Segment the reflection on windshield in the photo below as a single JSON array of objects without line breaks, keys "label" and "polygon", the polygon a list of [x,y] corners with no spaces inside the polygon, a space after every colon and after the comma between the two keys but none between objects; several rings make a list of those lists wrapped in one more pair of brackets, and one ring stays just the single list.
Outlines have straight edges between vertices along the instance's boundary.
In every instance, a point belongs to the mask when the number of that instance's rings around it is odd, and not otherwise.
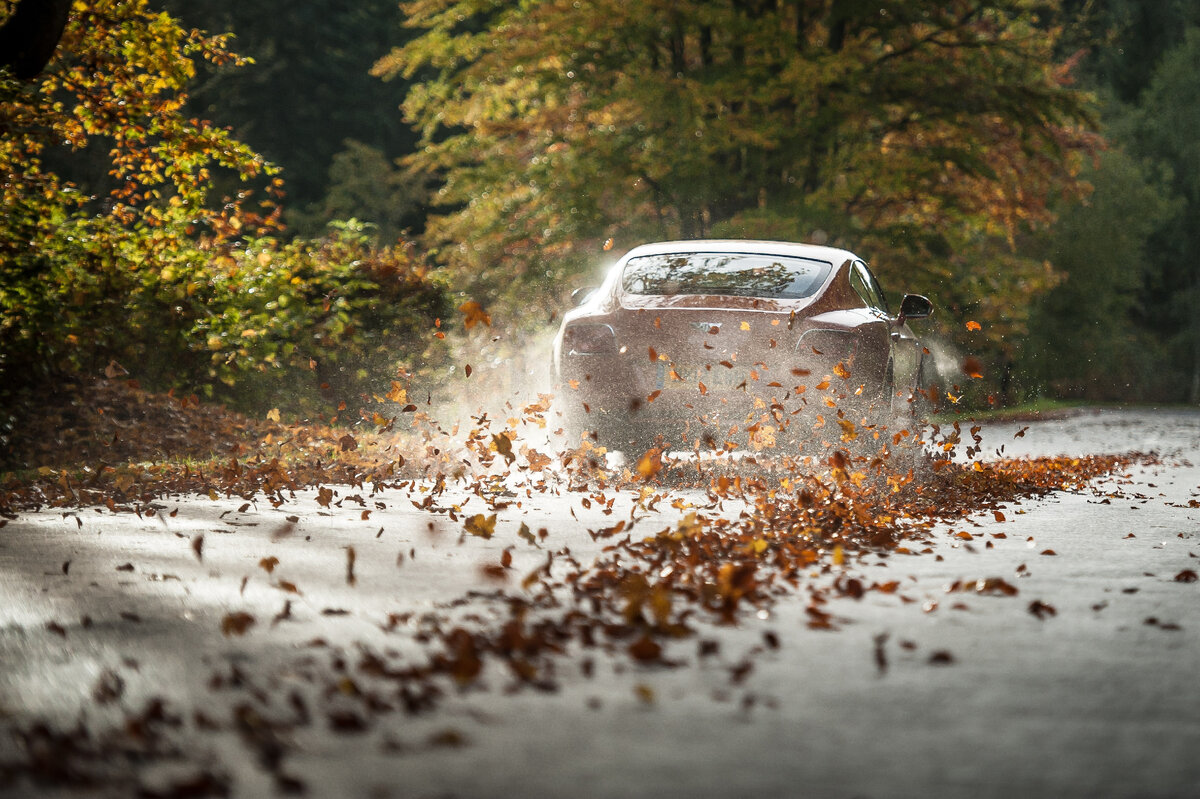
[{"label": "reflection on windshield", "polygon": [[627,264],[621,277],[625,293],[649,295],[668,295],[687,294],[756,297],[780,299],[800,299],[810,296],[823,283],[833,266],[827,262],[784,256],[736,253],[674,253],[633,258]]}]

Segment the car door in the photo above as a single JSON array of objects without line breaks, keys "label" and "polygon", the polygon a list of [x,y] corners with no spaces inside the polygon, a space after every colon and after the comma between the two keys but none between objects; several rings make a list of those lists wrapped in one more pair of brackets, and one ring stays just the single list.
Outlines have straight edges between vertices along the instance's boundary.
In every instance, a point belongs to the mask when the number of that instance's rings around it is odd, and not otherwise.
[{"label": "car door", "polygon": [[922,349],[919,341],[906,323],[896,324],[896,320],[890,313],[886,304],[886,298],[877,279],[864,262],[858,261],[854,266],[861,272],[861,280],[866,286],[872,301],[888,321],[889,327],[889,343],[893,385],[897,391],[911,392],[917,386],[922,354]]}]

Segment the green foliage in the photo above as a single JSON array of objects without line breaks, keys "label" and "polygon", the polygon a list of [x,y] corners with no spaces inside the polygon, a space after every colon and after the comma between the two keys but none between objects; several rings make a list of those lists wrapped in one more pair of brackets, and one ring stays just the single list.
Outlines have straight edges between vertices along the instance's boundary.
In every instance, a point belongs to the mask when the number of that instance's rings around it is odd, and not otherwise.
[{"label": "green foliage", "polygon": [[354,397],[363,393],[386,393],[392,379],[409,373],[428,378],[425,367],[440,360],[439,342],[428,334],[435,319],[452,313],[445,293],[410,248],[402,245],[380,248],[370,245],[368,229],[353,220],[338,225],[325,239],[284,242],[270,238],[249,239],[212,254],[196,275],[185,260],[177,270],[165,270],[159,290],[169,293],[168,303],[187,303],[193,310],[191,327],[182,332],[190,354],[207,360],[207,376],[231,388],[217,394],[259,397],[258,405],[281,405],[299,410],[320,407],[319,399]]},{"label": "green foliage", "polygon": [[370,220],[379,242],[392,242],[420,220],[421,206],[428,193],[424,179],[398,167],[379,149],[355,140],[346,140],[344,150],[334,155],[329,169],[328,188],[324,198],[306,211],[290,211],[287,216],[290,228],[303,230],[324,229],[330,222],[354,218]]},{"label": "green foliage", "polygon": [[1085,397],[1098,400],[1161,399],[1170,397],[1170,373],[1164,367],[1164,349],[1137,322],[1144,313],[1141,290],[1155,266],[1146,249],[1150,234],[1176,215],[1180,206],[1168,199],[1170,193],[1148,175],[1145,167],[1120,150],[1105,153],[1098,167],[1085,175],[1095,188],[1086,203],[1065,208],[1055,226],[1034,245],[1064,271],[1066,278],[1035,307],[1031,337],[1020,341],[1021,371],[1019,378],[1026,389],[1063,398]]},{"label": "green foliage", "polygon": [[1086,53],[1080,72],[1085,79],[1123,103],[1135,103],[1151,81],[1163,55],[1181,45],[1186,29],[1200,24],[1200,3],[1190,0],[1063,0],[1062,24],[1066,27],[1062,41],[1065,54]]},{"label": "green foliage", "polygon": [[[463,278],[492,294],[549,284],[582,267],[610,235],[621,245],[657,238],[726,234],[808,239],[819,233],[870,254],[887,281],[936,295],[965,268],[976,281],[993,266],[1016,271],[1009,284],[1034,287],[1044,266],[1012,255],[944,267],[948,256],[963,249],[998,253],[1027,225],[1049,221],[1048,196],[1077,190],[1078,155],[1096,142],[1077,127],[1091,123],[1087,96],[1069,86],[1066,69],[1053,66],[1054,32],[1040,27],[1033,5],[1023,2],[748,3],[744,2],[503,3],[486,0],[422,0],[405,4],[410,23],[424,33],[378,62],[377,73],[420,79],[405,101],[405,112],[424,138],[409,163],[445,181],[437,195],[442,211],[428,226],[428,240]],[[1003,300],[1018,306],[1027,292]]]},{"label": "green foliage", "polygon": [[1200,26],[1187,29],[1180,45],[1162,56],[1148,88],[1142,94],[1127,140],[1130,149],[1158,166],[1168,176],[1166,183],[1181,200],[1180,211],[1159,225],[1150,242],[1155,256],[1147,290],[1147,302],[1152,311],[1145,319],[1147,326],[1158,333],[1169,349],[1170,357],[1162,366],[1174,374],[1181,388],[1175,398],[1200,403],[1200,315],[1195,312],[1200,299],[1200,172],[1200,147],[1196,133],[1200,128]]},{"label": "green foliage", "polygon": [[[364,226],[348,222],[321,239],[286,242],[279,237],[278,206],[270,199],[253,205],[250,190],[219,198],[212,188],[220,173],[236,181],[270,179],[269,195],[281,191],[272,166],[225,130],[186,116],[187,88],[198,60],[231,67],[241,61],[225,49],[225,38],[182,29],[172,17],[151,11],[144,0],[94,0],[75,4],[58,56],[39,80],[25,84],[0,76],[0,176],[6,213],[0,219],[0,386],[6,391],[63,372],[95,373],[119,366],[153,386],[198,390],[245,406],[303,409],[322,393],[382,389],[424,349],[417,331],[448,311],[443,290],[408,246],[374,247]],[[107,150],[109,192],[91,194],[66,177],[96,160],[73,158],[88,149]]]}]

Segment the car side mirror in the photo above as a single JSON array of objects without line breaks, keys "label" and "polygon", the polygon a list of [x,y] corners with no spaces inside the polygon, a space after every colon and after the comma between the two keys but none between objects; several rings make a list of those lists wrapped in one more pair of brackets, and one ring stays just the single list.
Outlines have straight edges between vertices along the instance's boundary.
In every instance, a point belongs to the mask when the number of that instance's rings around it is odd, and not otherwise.
[{"label": "car side mirror", "polygon": [[596,286],[583,286],[572,291],[570,297],[575,308],[582,305],[590,298],[597,288]]},{"label": "car side mirror", "polygon": [[915,294],[906,294],[901,301],[898,322],[903,322],[910,319],[922,319],[930,317],[933,313],[934,308],[932,303],[926,296]]}]

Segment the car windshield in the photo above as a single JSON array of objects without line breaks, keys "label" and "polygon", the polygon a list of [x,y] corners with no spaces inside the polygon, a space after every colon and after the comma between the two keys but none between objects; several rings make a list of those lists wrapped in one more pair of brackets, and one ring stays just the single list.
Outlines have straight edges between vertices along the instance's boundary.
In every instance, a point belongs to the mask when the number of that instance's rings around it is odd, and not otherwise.
[{"label": "car windshield", "polygon": [[645,295],[676,295],[680,294],[758,297],[780,299],[800,299],[812,295],[825,280],[832,268],[831,263],[796,257],[760,254],[703,252],[699,253],[675,253],[634,257],[627,262],[622,275],[622,286],[625,293]]}]

